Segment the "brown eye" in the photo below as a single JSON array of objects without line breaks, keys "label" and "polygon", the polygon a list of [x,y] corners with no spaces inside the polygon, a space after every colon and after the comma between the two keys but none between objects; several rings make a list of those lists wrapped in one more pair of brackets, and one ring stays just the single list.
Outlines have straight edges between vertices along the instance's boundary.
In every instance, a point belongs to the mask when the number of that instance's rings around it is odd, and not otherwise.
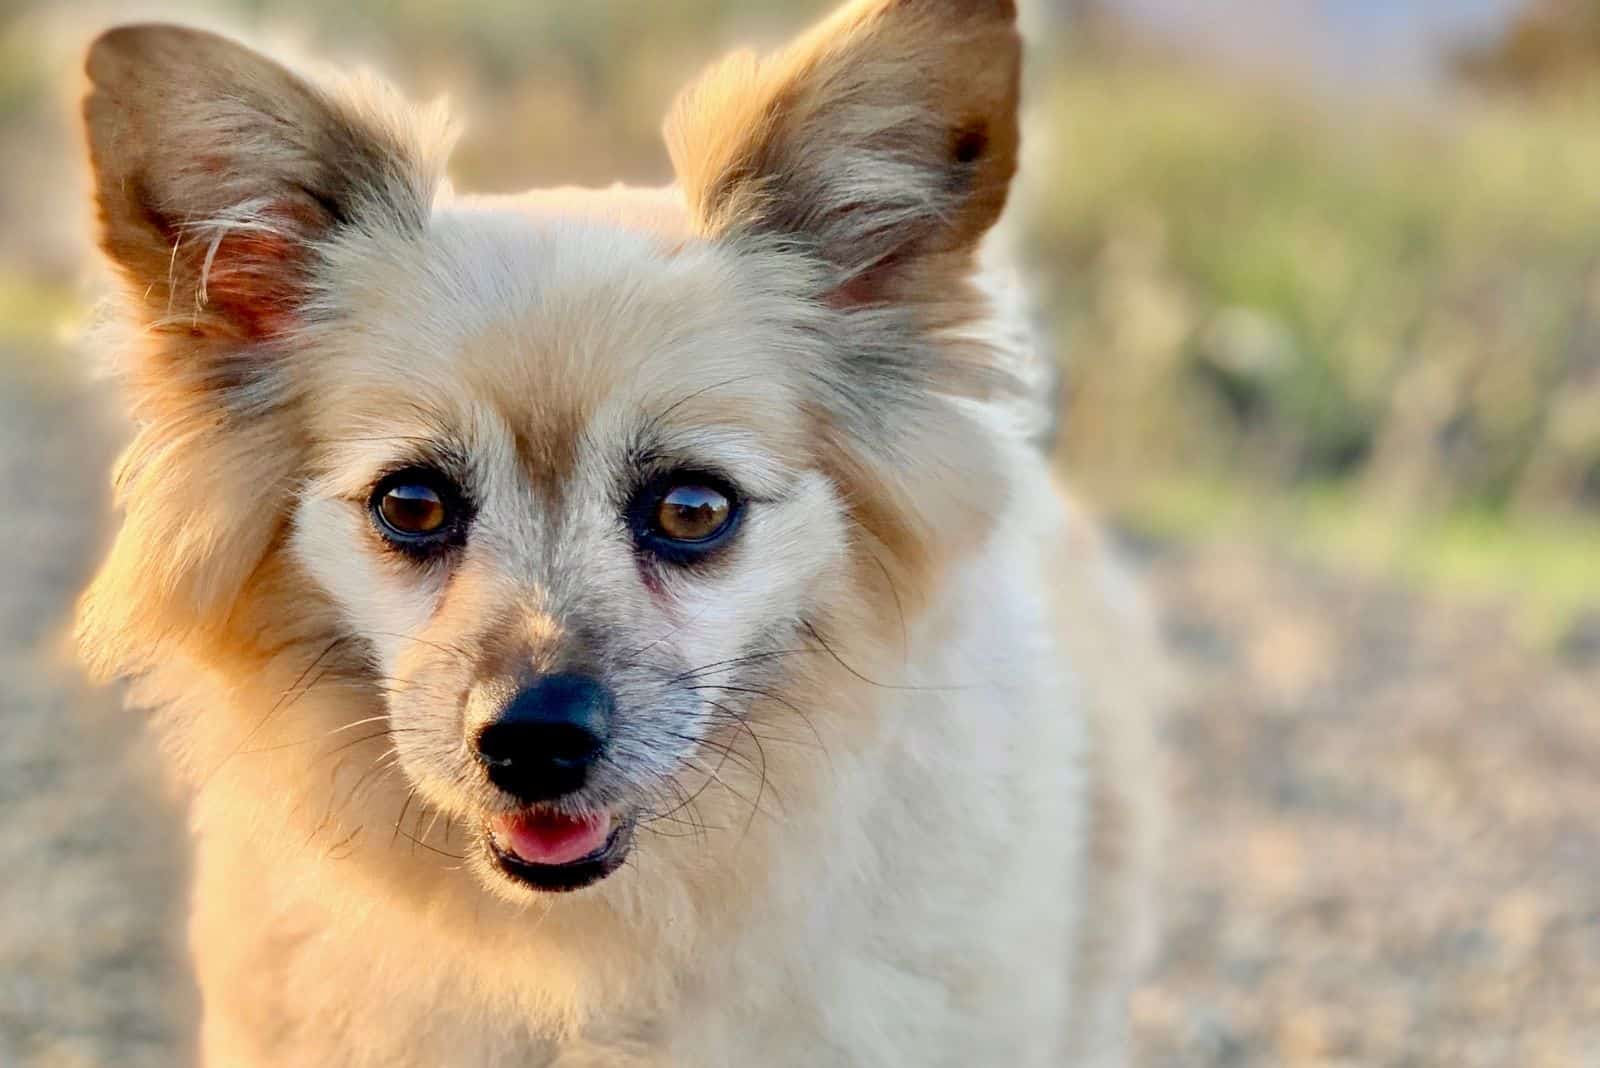
[{"label": "brown eye", "polygon": [[370,499],[370,509],[379,532],[394,546],[414,554],[429,554],[461,538],[467,517],[463,496],[448,477],[430,468],[413,468],[393,473],[378,484]]},{"label": "brown eye", "polygon": [[418,484],[399,484],[391,487],[383,494],[379,503],[379,513],[384,523],[396,533],[413,536],[435,533],[443,528],[448,518],[448,511],[439,493],[429,486]]},{"label": "brown eye", "polygon": [[660,536],[679,542],[704,542],[716,537],[727,525],[733,512],[732,503],[724,493],[708,485],[686,483],[672,486],[661,496],[654,518],[654,524]]},{"label": "brown eye", "polygon": [[687,566],[720,550],[740,527],[744,506],[737,491],[724,479],[711,473],[689,470],[678,470],[654,479],[638,491],[629,505],[626,516],[637,547],[660,561]]}]

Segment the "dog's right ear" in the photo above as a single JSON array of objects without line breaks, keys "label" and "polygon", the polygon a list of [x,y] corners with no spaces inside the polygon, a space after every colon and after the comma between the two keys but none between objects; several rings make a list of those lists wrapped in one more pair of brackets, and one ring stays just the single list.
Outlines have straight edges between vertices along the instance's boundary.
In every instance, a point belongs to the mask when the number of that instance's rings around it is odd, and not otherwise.
[{"label": "dog's right ear", "polygon": [[827,301],[840,307],[898,300],[937,304],[962,291],[974,250],[1003,208],[1016,165],[1021,48],[1014,0],[853,0],[779,52],[761,59],[739,52],[712,69],[680,97],[665,125],[669,149],[695,228],[710,238],[762,233],[801,243],[829,270]]},{"label": "dog's right ear", "polygon": [[94,40],[85,63],[91,87],[83,106],[104,250],[125,276],[150,325],[243,342],[272,338],[293,324],[318,244],[343,226],[420,230],[426,218],[439,167],[403,125],[378,113],[338,102],[271,60],[218,35],[182,27],[154,24],[117,27]]}]

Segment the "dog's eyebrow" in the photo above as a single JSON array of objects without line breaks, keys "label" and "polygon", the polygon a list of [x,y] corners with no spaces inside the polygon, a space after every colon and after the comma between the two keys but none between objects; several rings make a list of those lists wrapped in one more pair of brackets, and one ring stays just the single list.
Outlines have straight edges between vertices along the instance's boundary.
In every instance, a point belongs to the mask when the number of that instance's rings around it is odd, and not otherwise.
[{"label": "dog's eyebrow", "polygon": [[322,476],[311,481],[333,487],[335,495],[348,500],[363,500],[377,482],[399,471],[415,467],[433,468],[450,477],[465,489],[471,470],[467,452],[458,442],[447,436],[374,434],[320,439],[323,446],[401,443],[405,446],[373,465],[362,464],[358,473],[339,464],[337,458],[325,458]]},{"label": "dog's eyebrow", "polygon": [[679,470],[715,476],[738,488],[745,500],[759,504],[783,503],[795,495],[793,478],[774,478],[775,472],[759,472],[728,463],[724,455],[670,442],[653,440],[635,442],[626,455],[626,465],[630,480],[630,485]]},{"label": "dog's eyebrow", "polygon": [[323,437],[318,439],[321,444],[356,444],[361,443],[403,441],[428,446],[438,445],[446,439],[440,436],[424,435],[379,435],[343,436],[341,437]]},{"label": "dog's eyebrow", "polygon": [[448,475],[464,476],[470,467],[466,451],[450,442],[424,441],[412,449],[395,456],[391,462],[382,466],[380,477],[409,467],[424,466],[437,468]]}]

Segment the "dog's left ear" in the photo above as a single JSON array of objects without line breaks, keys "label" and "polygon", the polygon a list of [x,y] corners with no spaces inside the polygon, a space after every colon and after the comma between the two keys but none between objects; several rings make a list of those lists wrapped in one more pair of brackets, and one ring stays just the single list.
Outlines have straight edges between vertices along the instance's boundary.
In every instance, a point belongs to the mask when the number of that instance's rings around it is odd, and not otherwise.
[{"label": "dog's left ear", "polygon": [[852,3],[773,57],[737,54],[709,72],[680,98],[666,125],[669,149],[696,226],[707,236],[769,235],[801,242],[830,268],[827,298],[839,306],[930,296],[970,268],[972,251],[1003,209],[1017,157],[1020,47],[1013,0],[862,0]]}]

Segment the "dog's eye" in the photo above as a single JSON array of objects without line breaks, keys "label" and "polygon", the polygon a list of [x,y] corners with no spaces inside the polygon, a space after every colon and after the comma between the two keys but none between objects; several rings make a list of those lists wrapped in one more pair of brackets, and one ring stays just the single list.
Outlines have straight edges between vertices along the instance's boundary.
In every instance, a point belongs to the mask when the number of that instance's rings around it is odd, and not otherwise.
[{"label": "dog's eye", "polygon": [[679,473],[655,481],[637,497],[632,508],[636,540],[645,548],[673,562],[686,563],[703,556],[724,544],[735,528],[740,514],[740,501],[731,487],[713,476],[694,473]]},{"label": "dog's eye", "polygon": [[663,536],[682,542],[701,542],[715,537],[726,525],[732,513],[732,503],[726,495],[711,486],[695,484],[683,484],[670,487],[662,497],[657,507],[655,518],[656,527]]},{"label": "dog's eye", "polygon": [[375,489],[370,500],[370,509],[380,531],[390,542],[407,549],[427,549],[451,537],[459,527],[460,494],[448,478],[438,472],[424,469],[412,469],[389,475]]},{"label": "dog's eye", "polygon": [[384,494],[379,506],[381,518],[392,531],[408,535],[419,535],[432,533],[443,527],[448,517],[447,510],[438,493],[428,486],[416,484],[394,486]]}]

